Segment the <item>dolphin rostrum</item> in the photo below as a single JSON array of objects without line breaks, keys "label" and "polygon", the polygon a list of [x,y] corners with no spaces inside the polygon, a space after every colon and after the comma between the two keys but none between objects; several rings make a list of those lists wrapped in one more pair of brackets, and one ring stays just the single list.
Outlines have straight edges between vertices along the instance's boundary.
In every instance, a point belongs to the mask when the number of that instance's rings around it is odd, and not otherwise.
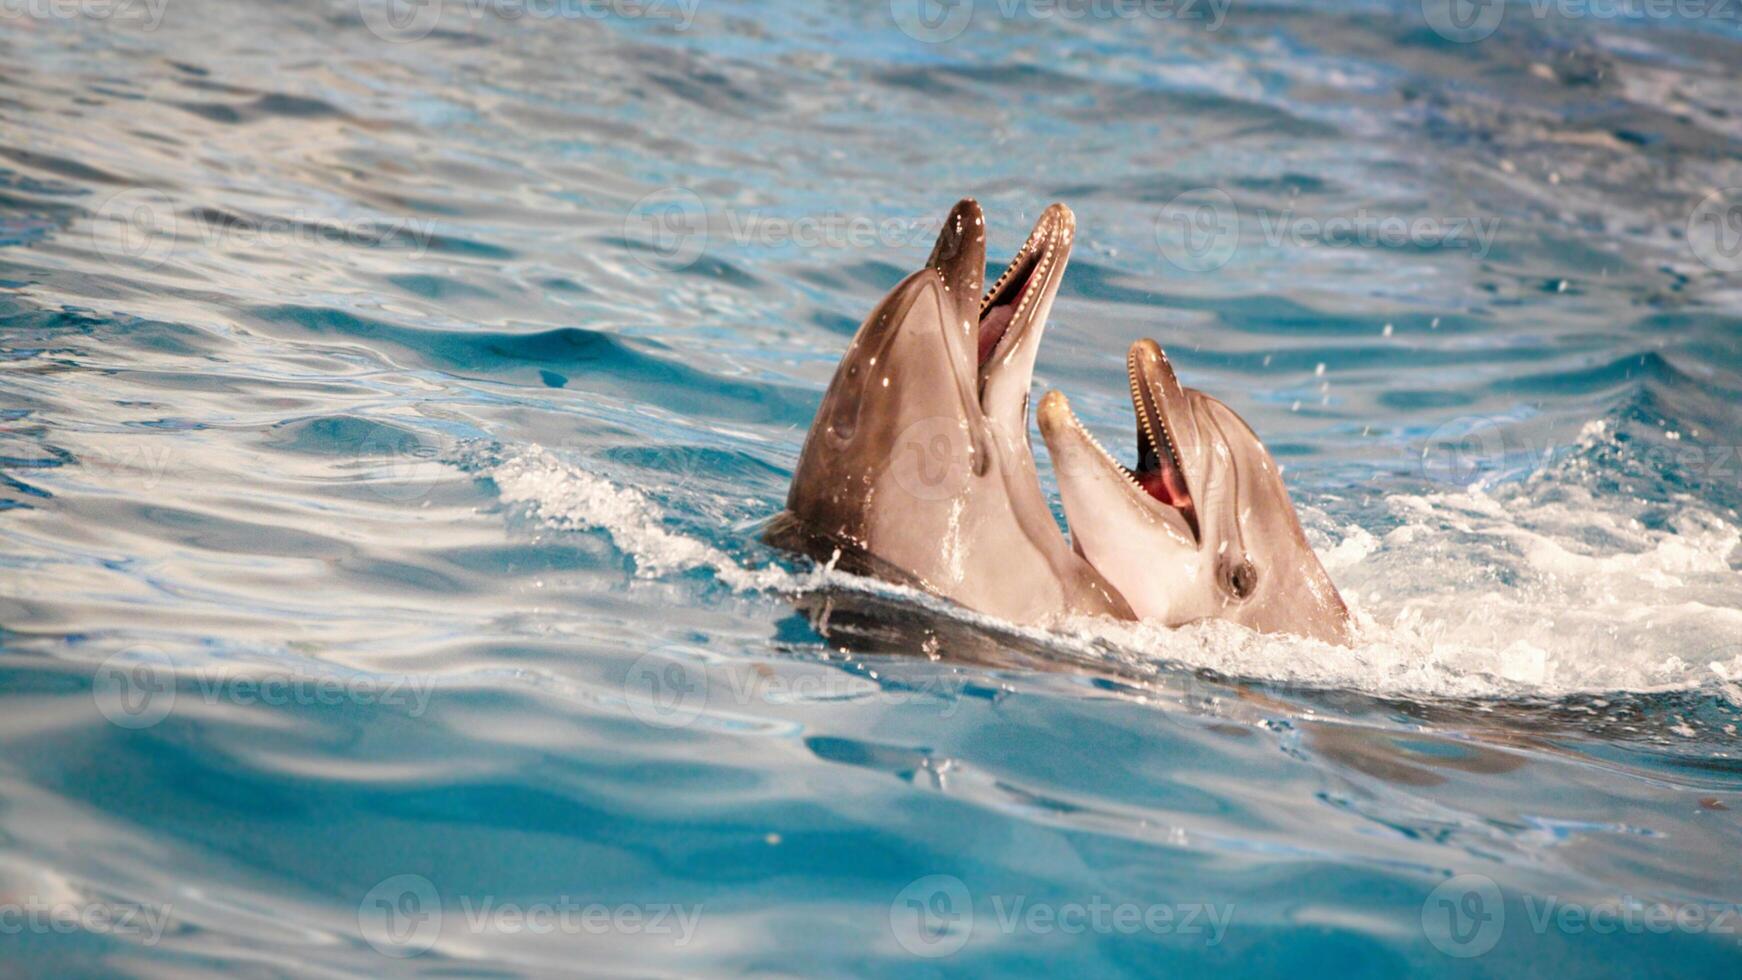
[{"label": "dolphin rostrum", "polygon": [[923,588],[980,612],[1023,624],[1065,615],[1107,615],[1132,618],[1131,610],[1098,572],[1070,549],[1041,491],[1028,438],[1028,401],[1036,352],[1072,246],[1076,222],[1069,209],[1056,203],[1044,211],[1017,255],[982,299],[986,226],[977,202],[963,199],[950,213],[925,268],[910,275],[885,296],[860,327],[833,377],[801,452],[785,510],[770,522],[764,537],[771,543],[853,571]]},{"label": "dolphin rostrum", "polygon": [[1352,640],[1347,608],[1306,539],[1276,465],[1251,428],[1227,405],[1201,391],[1182,387],[1162,349],[1151,339],[1134,343],[1127,358],[1130,392],[1137,419],[1137,467],[1130,470],[1115,461],[1083,427],[1060,392],[1050,391],[1039,406],[1038,423],[1054,464],[1069,531],[1077,549],[1114,586],[1141,619],[1173,626],[1208,618],[1231,620],[1261,632],[1293,633],[1345,645]]}]

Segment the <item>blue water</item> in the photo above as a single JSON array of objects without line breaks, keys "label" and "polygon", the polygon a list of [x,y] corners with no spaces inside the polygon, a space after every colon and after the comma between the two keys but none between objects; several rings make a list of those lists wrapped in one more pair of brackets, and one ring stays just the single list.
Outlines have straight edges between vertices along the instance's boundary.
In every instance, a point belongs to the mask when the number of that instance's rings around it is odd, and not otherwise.
[{"label": "blue water", "polygon": [[[601,5],[456,3],[394,22],[377,2],[136,1],[114,12],[6,4],[0,49],[0,976],[1148,974],[1735,975],[1742,964],[1742,552],[1742,263],[1697,215],[1707,196],[1742,183],[1742,34],[1735,22],[1512,6],[1494,35],[1464,44],[1435,33],[1417,3],[1235,4],[1215,26],[1201,18],[1042,17],[981,2],[959,37],[927,44],[904,5],[721,1],[655,8],[679,19],[601,14]],[[800,442],[847,337],[881,294],[922,260],[946,208],[968,194],[985,204],[997,263],[1051,200],[1075,208],[1080,237],[1037,369],[1117,451],[1131,452],[1122,352],[1138,336],[1159,338],[1186,378],[1241,411],[1284,465],[1309,533],[1362,625],[1352,651],[1201,626],[1173,632],[1085,622],[1045,633],[986,621],[767,551],[757,530],[781,506]],[[1236,234],[1182,255],[1173,218],[1205,199],[1234,210]],[[1386,238],[1385,218],[1440,225]]]}]

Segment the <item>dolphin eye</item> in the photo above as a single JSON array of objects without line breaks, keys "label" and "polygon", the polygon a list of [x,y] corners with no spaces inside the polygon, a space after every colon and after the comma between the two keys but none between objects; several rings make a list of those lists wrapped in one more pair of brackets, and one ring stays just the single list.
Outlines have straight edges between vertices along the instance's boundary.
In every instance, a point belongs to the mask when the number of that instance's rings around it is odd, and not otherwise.
[{"label": "dolphin eye", "polygon": [[1258,582],[1258,570],[1248,561],[1242,560],[1225,566],[1224,577],[1225,585],[1235,597],[1242,600],[1251,596],[1256,589]]}]

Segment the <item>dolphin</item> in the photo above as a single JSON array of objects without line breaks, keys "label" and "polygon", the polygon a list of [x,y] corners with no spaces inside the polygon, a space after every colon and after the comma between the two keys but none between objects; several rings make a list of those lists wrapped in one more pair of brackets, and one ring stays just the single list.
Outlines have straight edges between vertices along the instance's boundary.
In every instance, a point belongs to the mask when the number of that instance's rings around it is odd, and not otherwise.
[{"label": "dolphin", "polygon": [[1027,432],[1029,397],[1035,355],[1073,244],[1076,223],[1069,209],[1058,203],[1047,208],[1012,261],[982,298],[981,289],[986,270],[985,219],[978,203],[968,198],[952,208],[925,267],[906,277],[873,308],[841,360],[804,443],[784,511],[771,520],[763,535],[769,543],[857,572],[924,589],[979,612],[1024,625],[1077,614],[1133,618],[1130,608],[1088,562],[1071,550],[1040,488]]},{"label": "dolphin", "polygon": [[1129,349],[1127,360],[1130,393],[1137,420],[1137,467],[1123,467],[1087,432],[1059,391],[1048,392],[1038,410],[1038,423],[1054,465],[1068,528],[1075,546],[1118,591],[1142,620],[1174,626],[1208,618],[1229,620],[1263,633],[1292,633],[1346,646],[1353,639],[1349,611],[1304,535],[1276,463],[1250,428],[1231,408],[1206,393],[1181,386],[1165,353],[1153,340],[1140,340]]}]

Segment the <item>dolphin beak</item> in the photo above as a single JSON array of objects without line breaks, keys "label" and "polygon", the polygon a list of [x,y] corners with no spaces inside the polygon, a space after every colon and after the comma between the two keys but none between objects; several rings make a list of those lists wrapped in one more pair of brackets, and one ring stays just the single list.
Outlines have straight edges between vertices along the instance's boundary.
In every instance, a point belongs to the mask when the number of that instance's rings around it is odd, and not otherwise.
[{"label": "dolphin beak", "polygon": [[980,306],[977,350],[979,359],[978,385],[982,410],[1016,441],[1026,445],[1028,401],[1038,349],[1053,302],[1060,287],[1075,235],[1075,218],[1065,205],[1053,204],[1041,214],[1026,242],[987,292]]},{"label": "dolphin beak", "polygon": [[[978,368],[978,385],[984,409],[990,412],[994,404],[1003,406],[1013,432],[1027,424],[1020,416],[1031,379],[1033,361],[1047,314],[1060,285],[1074,239],[1076,219],[1068,207],[1055,203],[1042,212],[1025,243],[982,298],[980,292],[986,269],[986,237],[983,211],[974,199],[964,199],[956,204],[946,219],[926,265],[941,281],[947,309],[954,314]],[[991,386],[999,389],[996,394],[987,394]]]},{"label": "dolphin beak", "polygon": [[1182,547],[1197,548],[1196,529],[1187,523],[1182,512],[1172,507],[1158,505],[1158,500],[1143,487],[1135,473],[1115,460],[1074,414],[1065,396],[1056,390],[1047,392],[1036,411],[1037,421],[1052,460],[1074,545],[1096,564],[1093,554],[1106,552],[1130,543],[1130,528],[1142,525],[1163,525]]},{"label": "dolphin beak", "polygon": [[1199,448],[1196,431],[1192,423],[1190,400],[1162,348],[1154,340],[1142,339],[1133,344],[1127,355],[1128,381],[1137,424],[1137,466],[1129,472],[1134,481],[1156,500],[1178,511],[1200,541],[1201,535],[1186,459],[1195,458]]},{"label": "dolphin beak", "polygon": [[1075,228],[1074,214],[1061,202],[1049,206],[1040,216],[1027,239],[998,279],[987,292],[980,305],[978,347],[982,370],[999,355],[1008,353],[1021,343],[1033,323],[1040,322],[1060,284],[1074,238]]},{"label": "dolphin beak", "polygon": [[981,206],[974,200],[967,197],[954,206],[945,221],[926,265],[941,278],[948,301],[955,313],[954,320],[970,341],[975,339],[980,294],[985,273],[985,223]]}]

